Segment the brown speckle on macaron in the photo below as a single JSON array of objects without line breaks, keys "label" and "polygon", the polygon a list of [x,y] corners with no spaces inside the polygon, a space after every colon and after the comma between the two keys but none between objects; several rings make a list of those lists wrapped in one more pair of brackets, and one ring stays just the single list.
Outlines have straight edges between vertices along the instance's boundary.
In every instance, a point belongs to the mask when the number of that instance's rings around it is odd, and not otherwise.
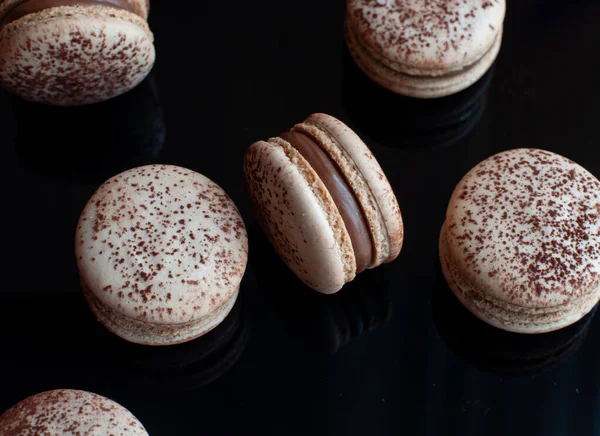
[{"label": "brown speckle on macaron", "polygon": [[[600,204],[600,182],[582,167],[563,157],[546,151],[534,149],[518,149],[498,154],[481,163],[465,176],[456,189],[449,206],[443,233],[447,261],[450,270],[461,276],[450,279],[464,281],[473,293],[524,312],[562,312],[566,320],[572,312],[589,310],[600,295],[600,216],[597,211]],[[555,323],[561,323],[558,314]]]},{"label": "brown speckle on macaron", "polygon": [[347,0],[346,37],[350,51],[359,66],[369,77],[383,86],[397,93],[423,98],[439,97],[457,92],[473,83],[487,71],[498,54],[506,5],[504,0],[483,1],[479,0],[448,1],[444,0]]},{"label": "brown speckle on macaron", "polygon": [[[87,204],[84,214],[94,219],[80,222],[76,239],[84,241],[84,247],[78,246],[80,276],[87,296],[97,299],[96,303],[114,311],[111,317],[121,316],[133,320],[143,320],[152,330],[152,324],[167,326],[192,325],[211,315],[217,309],[235,299],[247,260],[247,238],[244,224],[233,202],[216,184],[198,173],[178,167],[163,165],[151,165],[130,170],[115,177],[101,186]],[[108,287],[115,292],[124,294],[122,303],[95,289]],[[115,303],[123,304],[118,311]]]},{"label": "brown speckle on macaron", "polygon": [[56,390],[38,394],[25,399],[17,404],[0,416],[0,427],[3,436],[27,436],[69,434],[100,434],[120,436],[145,436],[147,433],[141,423],[126,409],[113,401],[99,395],[83,391],[69,390]]},{"label": "brown speckle on macaron", "polygon": [[155,58],[153,36],[144,18],[126,10],[100,6],[78,5],[57,7],[28,15],[3,27],[0,31],[0,84],[9,91],[33,101],[59,105],[79,105],[102,101],[120,94],[136,86],[151,71]]}]

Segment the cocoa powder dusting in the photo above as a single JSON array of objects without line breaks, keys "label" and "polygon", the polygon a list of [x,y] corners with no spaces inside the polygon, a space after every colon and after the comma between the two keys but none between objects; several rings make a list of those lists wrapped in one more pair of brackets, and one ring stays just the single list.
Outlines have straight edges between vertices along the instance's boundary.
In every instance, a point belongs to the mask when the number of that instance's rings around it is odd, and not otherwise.
[{"label": "cocoa powder dusting", "polygon": [[570,160],[546,151],[531,149],[518,149],[499,154],[481,163],[465,176],[457,187],[447,215],[447,231],[449,245],[457,262],[466,271],[475,272],[474,280],[483,287],[492,286],[502,299],[521,304],[535,303],[549,306],[566,303],[598,286],[600,277],[600,182],[591,174]]},{"label": "cocoa powder dusting", "polygon": [[[178,167],[163,165],[153,165],[130,170],[110,180],[98,189],[86,207],[85,216],[94,220],[80,221],[76,239],[82,241],[78,262],[83,281],[87,283],[101,282],[104,290],[100,299],[114,309],[119,304],[119,312],[136,319],[178,323],[187,322],[209,313],[211,298],[219,291],[222,296],[217,303],[222,304],[236,291],[246,268],[247,254],[247,238],[244,224],[233,202],[215,183],[195,172]],[[95,280],[87,280],[87,274],[94,274]],[[197,306],[199,311],[185,310]],[[114,300],[109,297],[114,293]]]}]

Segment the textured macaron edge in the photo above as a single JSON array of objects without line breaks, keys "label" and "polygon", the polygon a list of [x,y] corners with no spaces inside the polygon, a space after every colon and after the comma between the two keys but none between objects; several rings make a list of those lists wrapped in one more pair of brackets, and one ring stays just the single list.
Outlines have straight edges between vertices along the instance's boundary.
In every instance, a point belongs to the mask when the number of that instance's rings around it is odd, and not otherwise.
[{"label": "textured macaron edge", "polygon": [[[123,0],[130,5],[135,12],[134,13],[146,21],[149,14],[149,9],[150,5],[149,0]],[[6,0],[0,4],[0,21],[1,23],[7,13],[27,0]],[[105,8],[111,10],[112,12],[120,10],[109,5],[102,6],[100,5],[87,5],[83,5],[61,6],[59,7],[71,7],[94,8]],[[38,13],[47,12],[55,8],[50,8],[32,15],[37,15]]]},{"label": "textured macaron edge", "polygon": [[450,288],[457,298],[470,312],[483,321],[495,327],[516,333],[533,334],[551,332],[568,326],[578,321],[593,309],[600,297],[600,282],[579,298],[564,305],[544,308],[529,308],[507,303],[499,300],[476,289],[465,275],[461,273],[449,253],[446,231],[446,222],[440,231],[439,246],[439,255],[443,274]]},{"label": "textured macaron edge", "polygon": [[[323,294],[332,294],[338,291],[356,276],[356,261],[350,237],[338,209],[321,179],[317,175],[308,162],[286,141],[281,138],[272,138],[267,141],[257,141],[248,148],[244,161],[244,173],[246,188],[261,226],[279,257],[287,264],[291,271],[310,288]],[[315,230],[311,239],[320,241],[323,245],[319,250],[319,256],[327,261],[327,273],[323,276],[316,274],[310,261],[302,266],[298,261],[299,253],[290,244],[282,230],[286,226],[285,222],[281,223],[279,212],[273,212],[272,199],[274,194],[270,192],[269,177],[279,186],[281,191],[288,191],[292,195],[293,205],[280,196],[277,201],[282,202],[282,209],[287,210],[293,206],[301,209],[294,211],[304,213],[303,208],[307,207],[306,227]],[[290,221],[293,227],[298,217]]]},{"label": "textured macaron edge", "polygon": [[[471,47],[467,56],[458,58],[440,69],[439,62],[413,63],[408,60],[402,61],[389,51],[384,50],[371,38],[376,35],[378,31],[361,32],[360,26],[353,17],[351,4],[356,2],[352,0],[348,0],[348,5],[345,16],[345,26],[347,32],[351,32],[354,38],[363,50],[369,53],[369,57],[393,71],[411,76],[427,76],[432,77],[445,75],[461,71],[479,62],[493,47],[500,35],[501,38],[503,24],[506,13],[506,1],[501,1],[493,19],[489,24],[490,29],[494,29],[493,36],[477,47]],[[382,3],[381,7],[387,7]]]},{"label": "textured macaron edge", "polygon": [[90,17],[102,19],[116,19],[128,22],[141,27],[146,33],[151,42],[154,42],[154,37],[145,19],[129,11],[88,5],[89,6],[64,6],[52,8],[41,12],[25,16],[3,27],[0,31],[0,40],[8,38],[13,34],[29,26],[37,25],[42,22],[47,22],[67,18],[76,19],[80,17]]},{"label": "textured macaron edge", "polygon": [[379,60],[365,47],[358,41],[356,36],[346,22],[345,29],[345,35],[348,48],[354,60],[359,67],[369,78],[390,91],[406,96],[418,98],[438,98],[454,94],[468,88],[483,76],[491,67],[499,54],[502,44],[503,29],[501,28],[491,48],[480,58],[475,62],[465,67],[461,70],[448,72],[434,76],[424,75],[413,75],[397,71]]},{"label": "textured macaron edge", "polygon": [[106,327],[109,331],[127,341],[143,345],[158,346],[174,345],[190,341],[207,333],[213,329],[223,321],[232,309],[239,295],[239,286],[234,292],[223,304],[198,320],[180,324],[156,324],[135,319],[119,313],[105,304],[93,294],[81,279],[83,293],[92,311],[100,323]]},{"label": "textured macaron edge", "polygon": [[268,140],[270,144],[281,147],[289,160],[300,172],[319,204],[319,205],[326,215],[330,226],[333,231],[344,266],[346,284],[355,278],[356,272],[356,260],[350,236],[343,221],[343,219],[331,195],[318,175],[305,158],[288,142],[279,137],[275,137]]},{"label": "textured macaron edge", "polygon": [[294,126],[293,131],[300,132],[308,135],[314,139],[335,163],[342,173],[348,185],[361,206],[362,212],[366,219],[370,232],[370,237],[374,252],[374,256],[367,268],[372,268],[380,264],[388,257],[389,251],[389,242],[384,227],[383,219],[372,193],[366,182],[352,161],[342,149],[334,144],[332,138],[315,125],[305,123],[301,123]]},{"label": "textured macaron edge", "polygon": [[295,128],[312,134],[326,153],[331,157],[342,172],[362,207],[370,227],[376,253],[376,258],[371,268],[393,261],[399,256],[403,245],[404,235],[404,228],[402,216],[398,201],[389,181],[377,160],[369,148],[356,133],[341,121],[327,114],[315,113]]}]

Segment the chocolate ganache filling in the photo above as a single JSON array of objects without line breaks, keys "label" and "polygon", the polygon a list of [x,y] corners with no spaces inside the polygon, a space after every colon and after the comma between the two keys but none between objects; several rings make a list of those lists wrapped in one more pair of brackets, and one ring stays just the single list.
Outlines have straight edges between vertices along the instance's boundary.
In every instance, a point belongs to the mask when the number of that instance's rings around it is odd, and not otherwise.
[{"label": "chocolate ganache filling", "polygon": [[2,26],[7,25],[23,17],[31,14],[40,12],[47,9],[63,6],[99,6],[110,7],[125,10],[136,14],[136,12],[132,5],[126,0],[25,0],[24,2],[15,7],[7,13],[1,23]]},{"label": "chocolate ganache filling", "polygon": [[287,132],[280,135],[280,137],[291,144],[307,161],[323,182],[334,201],[340,213],[350,237],[355,254],[357,273],[362,272],[372,264],[374,252],[368,225],[362,209],[343,175],[334,162],[320,146],[310,136],[297,132]]}]

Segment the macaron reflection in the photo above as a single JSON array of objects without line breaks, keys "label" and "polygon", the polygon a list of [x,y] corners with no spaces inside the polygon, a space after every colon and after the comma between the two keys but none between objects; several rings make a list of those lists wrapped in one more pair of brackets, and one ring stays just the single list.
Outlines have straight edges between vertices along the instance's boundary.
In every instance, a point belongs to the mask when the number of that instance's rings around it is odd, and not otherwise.
[{"label": "macaron reflection", "polygon": [[308,292],[303,284],[285,265],[275,254],[257,224],[251,226],[249,232],[253,253],[250,261],[259,286],[267,296],[267,300],[292,337],[297,340],[309,351],[328,354],[333,354],[359,337],[375,331],[390,322],[393,312],[390,286],[384,270],[380,269],[368,270],[347,285],[338,293],[330,295]]},{"label": "macaron reflection", "polygon": [[469,312],[456,298],[446,283],[440,269],[437,275],[432,297],[432,311],[435,324],[440,335],[448,347],[460,358],[482,371],[515,376],[536,374],[553,367],[563,360],[577,351],[583,342],[589,329],[598,306],[578,322],[558,331],[535,335],[524,335],[498,329],[480,320]]},{"label": "macaron reflection", "polygon": [[[183,344],[166,347],[148,347],[128,342],[112,334],[97,322],[80,293],[54,293],[38,294],[17,292],[4,295],[0,299],[0,336],[11,351],[0,360],[0,370],[8,372],[18,379],[23,377],[40,382],[49,379],[70,386],[85,375],[94,372],[96,382],[102,385],[133,385],[137,389],[151,389],[158,388],[166,391],[189,390],[212,383],[230,371],[240,359],[246,347],[249,335],[247,312],[241,294],[228,316],[216,327],[202,337]],[[22,320],[26,315],[36,319],[36,324],[23,325]]]},{"label": "macaron reflection", "polygon": [[146,347],[119,341],[124,351],[129,357],[132,364],[132,377],[141,384],[156,386],[169,391],[175,390],[180,391],[198,388],[214,382],[232,369],[241,357],[247,344],[249,333],[247,326],[247,315],[241,293],[232,310],[222,323],[205,335],[195,340],[182,344],[169,347]]},{"label": "macaron reflection", "polygon": [[154,162],[164,147],[166,134],[166,125],[154,76],[150,76],[137,87],[124,95],[96,105],[73,108],[69,107],[54,107],[35,104],[16,98],[12,98],[12,105],[17,127],[16,142],[16,152],[21,164],[44,176],[71,179],[86,182],[102,182],[109,177],[126,169]]},{"label": "macaron reflection", "polygon": [[354,64],[346,48],[343,57],[342,102],[349,118],[360,132],[386,147],[420,150],[434,150],[453,146],[465,138],[477,125],[482,118],[487,105],[487,96],[494,73],[493,67],[471,86],[464,90],[452,95],[436,99],[418,99],[394,94],[372,81]]}]

